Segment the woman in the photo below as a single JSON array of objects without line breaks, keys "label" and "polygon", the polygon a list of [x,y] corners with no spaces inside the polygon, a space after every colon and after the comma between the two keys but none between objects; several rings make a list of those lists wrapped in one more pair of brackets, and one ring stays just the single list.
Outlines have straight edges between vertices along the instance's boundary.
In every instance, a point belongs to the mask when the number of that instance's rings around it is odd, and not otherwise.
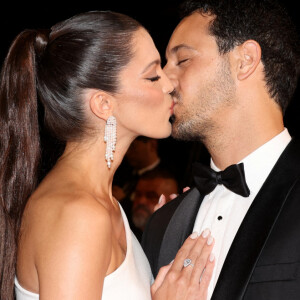
[{"label": "woman", "polygon": [[[186,242],[172,264],[162,269],[150,292],[151,272],[145,256],[135,237],[131,234],[124,212],[112,195],[111,189],[113,176],[131,142],[139,135],[160,138],[168,137],[172,129],[168,119],[172,114],[173,103],[169,93],[174,89],[161,68],[159,55],[150,36],[140,24],[125,15],[109,12],[90,12],[75,16],[52,27],[51,32],[31,30],[24,31],[15,40],[8,53],[2,72],[0,101],[1,117],[1,248],[1,299],[12,299],[14,278],[17,299],[122,299],[192,299],[200,296],[204,299],[213,266],[210,256],[212,238],[191,236]],[[37,172],[39,163],[40,145],[38,114],[38,106],[43,108],[45,125],[56,138],[66,143],[65,151],[43,181],[37,185]],[[183,267],[183,261],[188,257],[196,264]],[[204,267],[206,270],[198,284]],[[14,243],[17,238],[18,251]]]}]

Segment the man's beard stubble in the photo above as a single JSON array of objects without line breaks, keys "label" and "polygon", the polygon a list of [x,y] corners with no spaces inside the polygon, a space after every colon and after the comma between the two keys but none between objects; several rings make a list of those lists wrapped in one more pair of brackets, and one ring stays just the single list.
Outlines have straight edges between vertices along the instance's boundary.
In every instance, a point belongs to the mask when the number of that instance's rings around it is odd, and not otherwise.
[{"label": "man's beard stubble", "polygon": [[[193,129],[195,124],[191,118],[183,117],[182,115],[180,119],[174,114],[170,117],[170,121],[172,125],[172,137],[178,140],[189,141],[202,141],[201,137],[199,137],[199,134],[195,135],[196,134],[191,134],[193,133]],[[174,100],[175,97],[176,101],[176,106],[182,106],[183,108],[183,103],[182,98],[179,92],[175,88],[170,94]]]},{"label": "man's beard stubble", "polygon": [[[172,126],[172,137],[178,140],[187,141],[193,141],[200,142],[204,143],[206,136],[206,132],[214,126],[208,120],[205,122],[198,122],[202,118],[198,113],[191,115],[189,113],[189,109],[184,106],[181,96],[175,89],[172,93],[175,98],[177,99],[176,106],[181,106],[181,111],[180,118],[173,114],[170,119]],[[198,124],[201,123],[201,126]]]},{"label": "man's beard stubble", "polygon": [[193,103],[188,106],[185,105],[179,92],[175,88],[171,95],[172,97],[176,99],[176,104],[178,112],[177,115],[173,115],[170,120],[172,124],[172,137],[179,140],[188,141],[197,141],[206,144],[206,141],[212,136],[216,137],[218,130],[218,126],[213,119],[213,114],[219,109],[234,105],[235,101],[234,92],[235,94],[235,84],[231,76],[229,61],[225,58],[216,73],[217,74],[213,80],[205,86],[196,98],[197,102]]},{"label": "man's beard stubble", "polygon": [[180,120],[174,115],[173,114],[170,120],[172,125],[172,137],[178,140],[187,141],[193,141],[204,142],[205,139],[205,135],[201,134],[201,132],[195,130],[197,127],[195,120],[191,119],[186,119],[181,116]]}]

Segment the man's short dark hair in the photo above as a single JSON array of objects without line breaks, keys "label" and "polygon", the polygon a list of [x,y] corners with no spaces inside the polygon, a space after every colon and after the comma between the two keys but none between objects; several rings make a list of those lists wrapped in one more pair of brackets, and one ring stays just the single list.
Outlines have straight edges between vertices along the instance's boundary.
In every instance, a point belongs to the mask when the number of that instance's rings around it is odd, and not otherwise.
[{"label": "man's short dark hair", "polygon": [[276,0],[252,0],[248,1],[242,0],[187,0],[181,6],[182,18],[187,16],[196,11],[203,14],[215,16],[208,29],[215,38],[221,54],[224,54],[230,51],[236,46],[240,45],[247,40],[254,40],[261,45],[266,85],[271,96],[279,105],[284,113],[296,89],[299,73],[300,65],[299,61],[300,57],[299,38],[296,28],[288,14],[286,9],[279,4]]}]

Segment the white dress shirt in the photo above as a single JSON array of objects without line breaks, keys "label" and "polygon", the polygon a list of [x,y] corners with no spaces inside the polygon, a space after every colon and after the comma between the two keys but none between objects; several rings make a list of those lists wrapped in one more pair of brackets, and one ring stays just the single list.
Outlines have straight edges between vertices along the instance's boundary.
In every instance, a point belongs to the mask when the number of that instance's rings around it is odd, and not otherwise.
[{"label": "white dress shirt", "polygon": [[[232,192],[222,185],[218,185],[211,193],[205,196],[198,212],[195,222],[193,231],[200,233],[207,228],[211,230],[211,233],[215,240],[215,244],[213,250],[215,257],[215,267],[211,281],[208,290],[208,299],[210,299],[216,284],[227,254],[240,225],[254,199],[280,156],[290,141],[291,137],[286,127],[282,132],[257,149],[241,161],[244,165],[246,181],[250,191],[250,196],[245,198]],[[217,171],[221,171],[215,165],[211,159],[211,168]]]}]

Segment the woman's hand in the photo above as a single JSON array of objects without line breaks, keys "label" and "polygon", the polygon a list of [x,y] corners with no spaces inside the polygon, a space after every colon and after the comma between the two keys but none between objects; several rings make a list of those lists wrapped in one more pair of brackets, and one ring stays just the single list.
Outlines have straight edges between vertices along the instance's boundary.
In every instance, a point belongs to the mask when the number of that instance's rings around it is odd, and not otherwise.
[{"label": "woman's hand", "polygon": [[[214,241],[208,229],[206,229],[199,238],[196,233],[193,233],[185,242],[176,255],[175,260],[168,265],[161,268],[156,279],[151,288],[152,299],[159,300],[206,300],[207,296],[207,290],[212,276],[214,265],[214,256],[211,252],[213,247]],[[184,262],[189,258],[191,263],[184,266]]]}]

